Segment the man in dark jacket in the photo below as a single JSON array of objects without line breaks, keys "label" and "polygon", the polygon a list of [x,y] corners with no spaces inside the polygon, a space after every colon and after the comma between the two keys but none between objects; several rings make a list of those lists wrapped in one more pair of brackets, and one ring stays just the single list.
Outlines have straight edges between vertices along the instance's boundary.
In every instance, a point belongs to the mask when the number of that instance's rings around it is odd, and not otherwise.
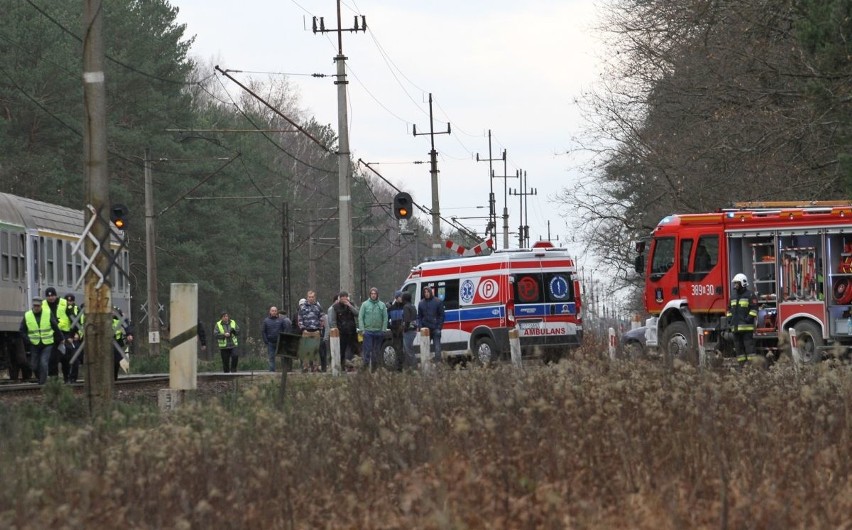
[{"label": "man in dark jacket", "polygon": [[418,316],[420,329],[424,327],[429,329],[431,339],[434,350],[434,356],[433,358],[436,363],[442,361],[441,340],[441,332],[444,321],[444,308],[443,303],[439,298],[435,297],[431,287],[427,286],[423,288],[423,298],[418,305]]},{"label": "man in dark jacket", "polygon": [[342,369],[346,366],[345,361],[350,360],[357,354],[358,343],[357,340],[357,323],[359,308],[351,302],[347,291],[341,291],[338,296],[338,300],[332,305],[332,309],[329,313],[329,328],[338,328],[340,345],[340,365]]},{"label": "man in dark jacket", "polygon": [[271,306],[268,311],[268,315],[264,320],[262,324],[262,338],[268,349],[268,364],[270,372],[275,372],[276,368],[275,359],[278,341],[280,334],[289,332],[291,327],[291,321],[285,316],[280,316],[277,306]]},{"label": "man in dark jacket", "polygon": [[394,299],[392,303],[388,305],[388,314],[390,322],[390,329],[392,333],[392,343],[397,354],[396,358],[397,362],[397,369],[400,370],[403,368],[403,335],[404,331],[403,326],[403,312],[404,304],[402,298],[402,291],[396,291],[394,294]]},{"label": "man in dark jacket", "polygon": [[405,357],[405,367],[416,367],[416,358],[413,343],[417,333],[417,311],[412,302],[412,292],[405,292],[402,294],[403,308],[403,338]]}]

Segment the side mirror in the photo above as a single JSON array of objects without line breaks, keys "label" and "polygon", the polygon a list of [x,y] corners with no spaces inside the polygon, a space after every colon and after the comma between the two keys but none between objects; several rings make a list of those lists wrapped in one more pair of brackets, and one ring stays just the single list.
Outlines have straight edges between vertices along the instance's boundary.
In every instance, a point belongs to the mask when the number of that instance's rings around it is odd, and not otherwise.
[{"label": "side mirror", "polygon": [[645,258],[643,254],[639,254],[641,255],[637,255],[634,261],[634,269],[636,273],[642,274],[644,273],[645,265]]}]

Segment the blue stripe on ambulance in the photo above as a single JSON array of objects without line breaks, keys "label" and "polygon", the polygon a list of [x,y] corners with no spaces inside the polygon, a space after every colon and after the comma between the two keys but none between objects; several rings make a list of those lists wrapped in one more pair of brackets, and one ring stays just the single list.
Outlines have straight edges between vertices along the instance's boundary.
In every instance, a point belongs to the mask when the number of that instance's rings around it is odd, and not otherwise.
[{"label": "blue stripe on ambulance", "polygon": [[498,306],[480,307],[451,310],[445,310],[445,323],[468,322],[468,321],[485,320],[505,317],[505,306]]},{"label": "blue stripe on ambulance", "polygon": [[525,304],[515,304],[515,313],[516,317],[542,317],[550,315],[571,315],[576,314],[576,304],[573,302],[568,302],[564,303]]}]

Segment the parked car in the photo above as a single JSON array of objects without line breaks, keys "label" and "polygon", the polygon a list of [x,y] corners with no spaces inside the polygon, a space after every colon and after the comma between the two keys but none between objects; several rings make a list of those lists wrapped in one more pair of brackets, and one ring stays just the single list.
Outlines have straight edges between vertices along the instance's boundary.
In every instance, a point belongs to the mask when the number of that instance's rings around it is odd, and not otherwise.
[{"label": "parked car", "polygon": [[620,347],[621,353],[624,358],[637,358],[644,357],[647,353],[645,332],[647,326],[640,326],[640,327],[632,329],[622,334],[620,341]]}]

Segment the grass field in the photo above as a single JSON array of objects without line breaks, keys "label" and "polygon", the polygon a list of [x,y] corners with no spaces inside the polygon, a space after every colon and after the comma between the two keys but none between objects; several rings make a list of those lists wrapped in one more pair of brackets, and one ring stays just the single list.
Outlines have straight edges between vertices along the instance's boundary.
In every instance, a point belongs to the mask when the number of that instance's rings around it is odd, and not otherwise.
[{"label": "grass field", "polygon": [[0,406],[0,527],[5,528],[690,528],[849,528],[852,524],[852,438],[852,372],[848,365],[826,363],[797,372],[783,362],[768,370],[702,371],[678,363],[672,370],[653,362],[610,362],[580,353],[572,359],[550,367],[536,366],[519,373],[508,366],[434,373],[360,373],[337,379],[326,376],[305,377],[291,383],[283,411],[275,408],[277,381],[195,403],[169,415],[160,415],[154,405],[118,405],[111,417],[92,425],[73,412],[80,409],[60,385],[39,405]]}]

